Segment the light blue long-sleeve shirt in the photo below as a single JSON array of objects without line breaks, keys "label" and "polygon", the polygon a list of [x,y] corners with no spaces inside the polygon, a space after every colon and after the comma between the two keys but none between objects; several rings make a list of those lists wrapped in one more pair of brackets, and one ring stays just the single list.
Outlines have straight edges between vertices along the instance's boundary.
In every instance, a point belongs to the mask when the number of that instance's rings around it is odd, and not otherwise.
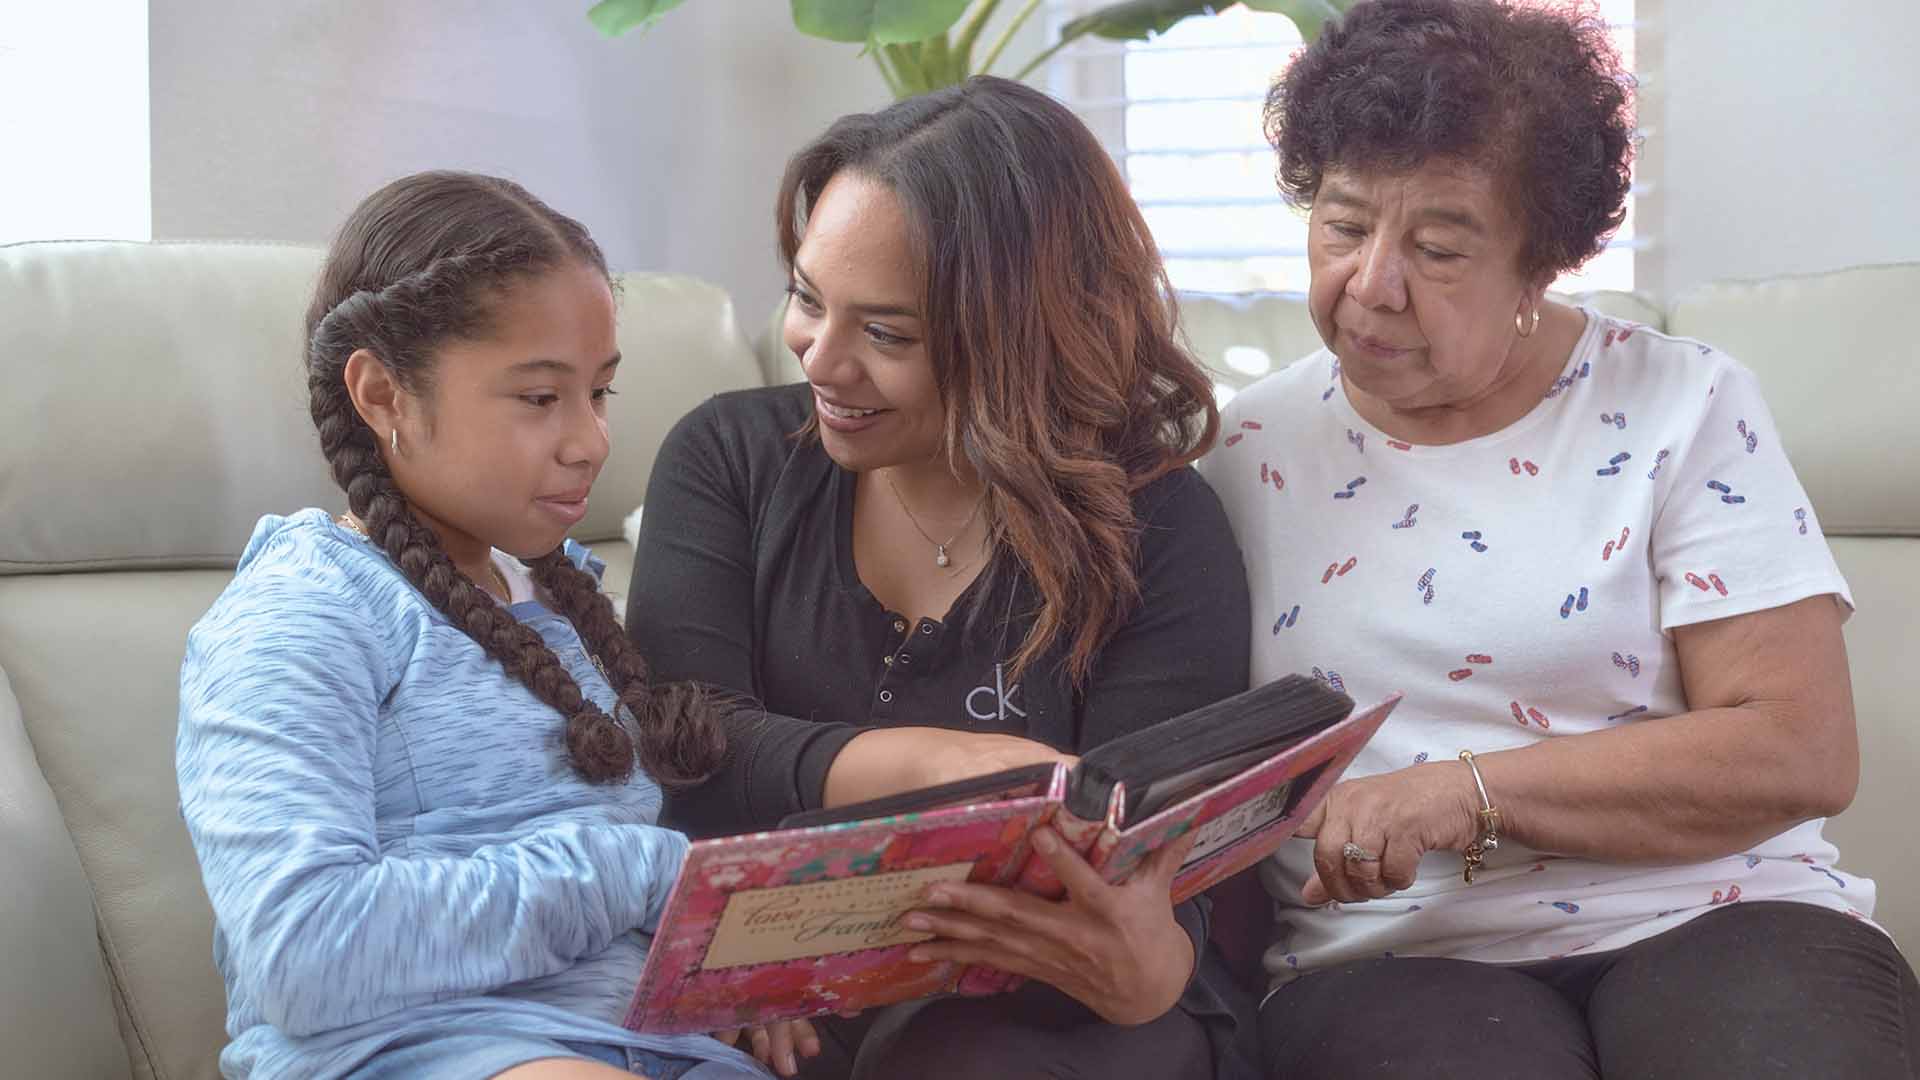
[{"label": "light blue long-sleeve shirt", "polygon": [[[227,987],[229,1045],[221,1059],[226,1075],[329,1077],[347,1073],[396,1039],[435,1030],[480,1032],[636,1047],[675,1057],[728,1062],[761,1076],[749,1058],[705,1037],[639,1036],[620,1027],[645,958],[649,937],[687,848],[682,834],[656,826],[662,791],[644,772],[619,785],[592,785],[573,772],[563,748],[561,719],[425,599],[376,548],[315,509],[259,522],[228,588],[190,633],[182,675],[177,757],[181,804],[215,915],[215,960]],[[610,710],[615,698],[567,620],[537,603],[521,603],[511,612],[543,637],[588,696]],[[569,543],[575,563],[598,571],[598,561]]]}]

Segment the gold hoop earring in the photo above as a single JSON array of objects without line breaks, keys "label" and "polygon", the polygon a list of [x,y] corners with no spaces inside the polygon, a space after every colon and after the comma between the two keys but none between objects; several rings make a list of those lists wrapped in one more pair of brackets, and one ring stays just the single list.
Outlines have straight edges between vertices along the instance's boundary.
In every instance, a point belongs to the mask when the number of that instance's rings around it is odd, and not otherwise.
[{"label": "gold hoop earring", "polygon": [[390,447],[393,455],[398,456],[400,452],[398,444],[398,433],[396,428],[391,430],[390,435]]},{"label": "gold hoop earring", "polygon": [[1529,338],[1537,328],[1540,320],[1539,308],[1537,306],[1531,309],[1531,321],[1523,325],[1523,314],[1516,311],[1515,320],[1516,333],[1522,338]]}]

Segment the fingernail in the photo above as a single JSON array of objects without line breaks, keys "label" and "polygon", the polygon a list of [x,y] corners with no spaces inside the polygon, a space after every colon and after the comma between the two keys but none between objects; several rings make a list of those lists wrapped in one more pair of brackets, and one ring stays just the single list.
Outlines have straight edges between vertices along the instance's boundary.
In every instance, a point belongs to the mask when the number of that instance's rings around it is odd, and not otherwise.
[{"label": "fingernail", "polygon": [[926,896],[927,903],[936,906],[948,906],[951,902],[951,894],[945,890],[936,888],[930,891]]},{"label": "fingernail", "polygon": [[927,949],[917,947],[910,950],[907,957],[912,961],[918,963],[923,963],[928,962],[930,958],[930,954]]},{"label": "fingernail", "polygon": [[1036,831],[1034,837],[1035,847],[1043,853],[1052,853],[1057,845],[1057,841],[1050,829],[1043,828]]},{"label": "fingernail", "polygon": [[926,931],[931,929],[931,922],[926,916],[918,914],[910,914],[905,918],[904,923],[908,929],[919,931]]}]

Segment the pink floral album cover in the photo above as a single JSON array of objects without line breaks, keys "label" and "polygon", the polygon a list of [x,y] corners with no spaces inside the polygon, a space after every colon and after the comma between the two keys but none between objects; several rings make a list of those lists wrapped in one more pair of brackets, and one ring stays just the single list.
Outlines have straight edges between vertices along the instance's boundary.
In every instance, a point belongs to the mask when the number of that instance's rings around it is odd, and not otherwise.
[{"label": "pink floral album cover", "polygon": [[954,990],[965,965],[912,963],[905,955],[910,946],[931,936],[899,925],[932,885],[946,880],[1010,884],[1027,861],[1029,833],[1058,807],[1067,774],[1063,764],[1042,794],[855,823],[702,841],[693,845],[666,905],[625,1026],[655,1033],[705,1032],[831,1011],[861,1009]]}]

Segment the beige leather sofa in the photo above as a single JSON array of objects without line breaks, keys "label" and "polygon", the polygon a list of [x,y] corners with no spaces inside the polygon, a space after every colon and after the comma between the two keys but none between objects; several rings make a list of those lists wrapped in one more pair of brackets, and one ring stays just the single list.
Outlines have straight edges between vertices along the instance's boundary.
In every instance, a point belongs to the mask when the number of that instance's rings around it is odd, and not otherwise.
[{"label": "beige leather sofa", "polygon": [[[211,962],[211,917],[177,808],[172,754],[178,669],[187,628],[219,592],[255,518],[266,512],[342,504],[321,465],[305,409],[299,320],[320,256],[311,249],[230,245],[41,244],[0,248],[0,1076],[212,1078],[223,1039],[223,992]],[[1903,329],[1901,301],[1920,290],[1920,266],[1710,289],[1662,313],[1625,312],[1725,346],[1758,370],[1862,607],[1848,628],[1866,761],[1860,801],[1832,826],[1849,867],[1880,879],[1883,920],[1907,941],[1920,941],[1920,871],[1908,832],[1920,798],[1908,785],[1920,768],[1920,732],[1908,719],[1900,663],[1920,635],[1920,464],[1904,452],[1905,425],[1920,402],[1920,355]],[[578,535],[607,557],[610,588],[624,590],[630,551],[619,538],[621,516],[642,499],[656,444],[673,420],[711,393],[782,377],[793,369],[774,354],[758,360],[739,336],[727,296],[687,278],[633,275],[624,280],[622,396],[613,412],[614,453]],[[1185,307],[1192,340],[1229,382],[1252,377],[1258,349],[1281,364],[1317,345],[1296,299],[1262,298],[1239,303],[1195,299]]]}]

